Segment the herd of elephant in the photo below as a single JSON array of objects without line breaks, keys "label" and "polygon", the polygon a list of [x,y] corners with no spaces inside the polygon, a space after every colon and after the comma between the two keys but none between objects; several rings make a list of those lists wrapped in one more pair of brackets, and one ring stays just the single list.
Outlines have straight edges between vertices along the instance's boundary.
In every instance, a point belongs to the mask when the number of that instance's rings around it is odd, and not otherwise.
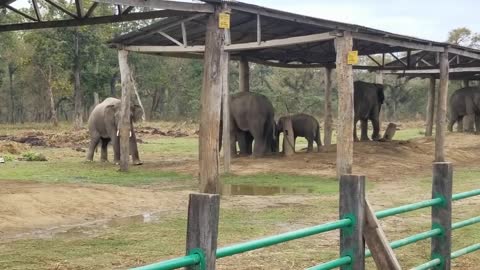
[{"label": "herd of elephant", "polygon": [[[303,113],[281,117],[275,122],[275,110],[270,100],[265,96],[257,93],[247,92],[242,92],[230,95],[230,137],[232,153],[242,155],[251,155],[258,157],[279,151],[279,135],[284,131],[284,124],[287,119],[291,120],[294,138],[294,144],[297,137],[304,137],[308,142],[307,152],[313,151],[313,144],[316,143],[319,150],[321,145],[320,126],[318,122],[313,116]],[[91,113],[88,122],[90,137],[90,144],[87,153],[87,160],[92,161],[97,146],[101,142],[101,161],[107,161],[107,146],[111,142],[113,146],[114,156],[114,162],[118,163],[120,159],[119,127],[121,100],[114,98],[108,98],[95,107]],[[359,81],[355,81],[354,86],[354,127],[361,121],[361,141],[368,140],[368,121],[371,121],[373,128],[372,140],[380,140],[380,111],[385,98],[383,85]],[[479,131],[480,125],[480,87],[467,87],[456,91],[450,98],[450,119],[448,127],[450,131],[455,122],[461,122],[465,115],[475,115],[475,122],[476,130]],[[136,138],[133,123],[142,118],[142,111],[139,105],[131,105],[130,140],[130,151],[134,165],[142,164],[139,157]],[[355,127],[353,135],[355,141],[358,141]],[[222,139],[220,127],[220,148]],[[240,150],[237,152],[237,142]]]}]

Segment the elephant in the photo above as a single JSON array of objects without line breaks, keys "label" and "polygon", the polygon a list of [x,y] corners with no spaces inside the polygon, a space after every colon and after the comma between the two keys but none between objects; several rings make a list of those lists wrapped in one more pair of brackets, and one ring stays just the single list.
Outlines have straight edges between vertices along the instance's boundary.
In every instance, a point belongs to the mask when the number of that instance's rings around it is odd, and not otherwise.
[{"label": "elephant", "polygon": [[457,122],[459,132],[463,132],[463,120],[465,116],[472,116],[474,119],[476,132],[480,132],[480,87],[466,87],[457,90],[451,95],[449,104],[450,106],[450,111],[448,129],[450,132],[453,131],[453,125]]},{"label": "elephant", "polygon": [[[274,118],[274,109],[272,104],[265,95],[249,92],[242,92],[230,95],[229,99],[230,107],[230,127],[231,149],[232,153],[236,153],[236,143],[238,140],[241,155],[249,155],[253,154],[254,157],[258,157],[278,151],[276,140],[276,126]],[[253,140],[256,143],[253,145]]]},{"label": "elephant", "polygon": [[284,131],[284,122],[287,118],[291,118],[294,137],[294,146],[297,137],[304,137],[308,140],[308,145],[307,152],[313,152],[313,142],[316,141],[318,151],[320,151],[321,142],[320,133],[320,126],[317,120],[312,116],[304,113],[300,113],[290,116],[284,116],[280,117],[277,123],[277,138],[279,138],[279,134]]},{"label": "elephant", "polygon": [[[98,144],[101,142],[101,161],[104,162],[108,161],[107,148],[109,142],[112,142],[114,154],[114,163],[118,164],[120,160],[119,124],[120,120],[120,115],[121,101],[118,99],[109,97],[95,107],[90,114],[88,121],[88,126],[90,137],[90,143],[86,159],[93,162],[94,152]],[[132,154],[133,164],[138,165],[143,164],[140,160],[137,145],[136,135],[134,130],[133,123],[141,119],[143,113],[141,107],[137,105],[132,105],[131,108],[130,134],[129,143],[130,154]]]},{"label": "elephant", "polygon": [[380,140],[380,123],[379,119],[381,108],[385,98],[384,93],[384,88],[382,84],[377,84],[360,81],[354,81],[354,130],[353,135],[355,141],[358,141],[356,129],[356,125],[359,120],[361,121],[361,141],[369,141],[367,132],[368,130],[368,119],[372,122],[373,129],[372,140]]}]

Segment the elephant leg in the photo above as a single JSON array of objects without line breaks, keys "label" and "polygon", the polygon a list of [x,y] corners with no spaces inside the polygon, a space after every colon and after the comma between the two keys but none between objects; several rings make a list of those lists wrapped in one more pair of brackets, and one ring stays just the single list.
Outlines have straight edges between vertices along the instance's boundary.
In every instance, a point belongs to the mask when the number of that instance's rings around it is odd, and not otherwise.
[{"label": "elephant leg", "polygon": [[267,139],[263,129],[260,127],[256,127],[258,128],[252,128],[251,135],[252,135],[255,142],[254,146],[253,147],[253,156],[255,157],[259,157],[263,156],[266,152],[266,146],[267,144],[266,139]]},{"label": "elephant leg", "polygon": [[376,141],[380,140],[380,123],[378,118],[374,118],[371,120],[372,122],[373,129],[372,140]]},{"label": "elephant leg", "polygon": [[109,138],[101,138],[102,145],[101,146],[101,161],[104,162],[108,162],[108,153],[107,148],[108,150],[108,144],[110,140]]},{"label": "elephant leg", "polygon": [[89,146],[87,153],[87,155],[86,159],[89,161],[93,161],[94,153],[95,150],[97,146],[100,141],[100,136],[95,136],[91,138]]},{"label": "elephant leg", "polygon": [[368,134],[368,120],[360,120],[361,124],[361,141],[369,141]]},{"label": "elephant leg", "polygon": [[354,121],[353,133],[354,141],[358,142],[359,140],[357,134],[357,124],[359,119],[355,118]]},{"label": "elephant leg", "polygon": [[129,139],[129,147],[130,153],[132,156],[132,160],[134,165],[140,165],[144,163],[140,160],[139,155],[138,149],[136,136],[133,127],[131,130],[131,135]]},{"label": "elephant leg", "polygon": [[457,121],[457,132],[462,132],[464,131],[463,124],[463,120],[464,116],[458,116]]},{"label": "elephant leg", "polygon": [[253,153],[253,143],[254,139],[250,132],[246,132],[246,152],[249,156],[250,155]]},{"label": "elephant leg", "polygon": [[236,137],[238,141],[239,149],[239,154],[242,155],[248,155],[248,145],[247,132],[244,131],[240,131],[236,133]]},{"label": "elephant leg", "polygon": [[119,164],[120,162],[120,142],[119,137],[114,134],[111,140],[112,141],[114,156],[114,162],[115,164]]},{"label": "elephant leg", "polygon": [[480,133],[480,114],[476,114],[474,115],[475,129],[476,133]]},{"label": "elephant leg", "polygon": [[455,123],[457,119],[455,116],[451,116],[449,120],[448,126],[447,127],[448,131],[453,132],[453,126]]},{"label": "elephant leg", "polygon": [[313,139],[312,137],[308,137],[307,139],[308,143],[307,151],[308,153],[313,152]]}]

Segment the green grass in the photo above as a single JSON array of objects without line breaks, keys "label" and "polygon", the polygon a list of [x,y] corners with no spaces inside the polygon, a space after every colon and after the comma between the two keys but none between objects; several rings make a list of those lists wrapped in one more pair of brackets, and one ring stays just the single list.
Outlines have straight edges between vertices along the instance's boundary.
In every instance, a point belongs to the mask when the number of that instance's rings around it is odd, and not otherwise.
[{"label": "green grass", "polygon": [[420,128],[407,128],[409,129],[404,129],[396,131],[394,138],[396,140],[407,140],[420,137],[424,137],[424,129]]},{"label": "green grass", "polygon": [[149,139],[145,144],[139,144],[139,149],[142,153],[149,154],[159,154],[163,156],[167,155],[184,156],[197,156],[198,150],[198,138],[188,137],[176,138],[166,137],[162,137],[158,139]]},{"label": "green grass", "polygon": [[54,161],[52,162],[11,162],[2,165],[1,170],[0,179],[15,180],[33,180],[42,182],[93,183],[104,184],[127,185],[125,186],[150,184],[160,182],[175,181],[191,179],[191,176],[183,175],[175,172],[151,170],[146,170],[141,166],[131,167],[129,173],[123,173],[118,171],[118,166],[112,164],[95,162],[91,163],[83,161],[83,162]]}]

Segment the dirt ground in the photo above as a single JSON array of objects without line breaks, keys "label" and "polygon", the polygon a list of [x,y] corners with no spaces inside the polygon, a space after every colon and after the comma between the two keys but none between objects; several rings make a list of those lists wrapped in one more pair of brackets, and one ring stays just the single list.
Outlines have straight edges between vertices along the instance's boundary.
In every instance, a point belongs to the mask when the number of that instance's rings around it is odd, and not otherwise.
[{"label": "dirt ground", "polygon": [[[165,191],[165,187],[160,188],[124,187],[110,185],[86,184],[53,184],[2,180],[0,194],[0,239],[8,238],[17,233],[59,226],[88,223],[93,220],[135,215],[150,211],[161,211],[167,209],[174,211],[185,209],[189,190],[171,190]],[[412,176],[429,176],[433,157],[434,142],[432,138],[420,138],[407,141],[379,142],[366,142],[356,143],[354,149],[354,173],[366,175],[368,180],[387,184],[391,187],[394,182],[398,189],[402,187],[401,182],[395,182],[399,177],[406,178]],[[290,157],[271,157],[256,159],[247,157],[235,158],[232,165],[233,173],[241,175],[260,173],[286,173],[335,177],[335,145],[321,149],[321,153],[299,153]],[[447,159],[458,166],[467,167],[477,165],[480,161],[480,136],[468,134],[448,134],[446,146]],[[198,172],[197,160],[192,158],[165,161],[164,157],[147,161],[144,169],[162,168],[163,170],[187,173],[196,176]],[[266,197],[246,198],[239,197],[226,200],[225,206],[242,204],[247,207],[267,207],[279,202],[278,198]],[[281,202],[304,203],[299,196],[284,196]]]}]

